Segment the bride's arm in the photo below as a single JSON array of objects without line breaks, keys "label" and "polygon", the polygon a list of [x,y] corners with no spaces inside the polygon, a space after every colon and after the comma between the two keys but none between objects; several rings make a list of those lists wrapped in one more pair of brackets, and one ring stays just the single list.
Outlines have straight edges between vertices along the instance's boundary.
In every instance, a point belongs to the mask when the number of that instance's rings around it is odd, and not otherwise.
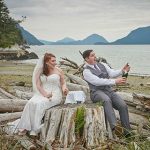
[{"label": "bride's arm", "polygon": [[60,73],[60,80],[62,91],[64,95],[67,95],[68,91],[68,89],[66,85],[65,78],[64,80],[64,75],[63,71],[59,68],[57,68]]},{"label": "bride's arm", "polygon": [[35,80],[36,78],[36,84],[37,88],[39,91],[43,96],[48,98],[51,97],[51,93],[48,94],[43,88],[41,80],[40,81],[41,70],[39,70],[36,74]]}]

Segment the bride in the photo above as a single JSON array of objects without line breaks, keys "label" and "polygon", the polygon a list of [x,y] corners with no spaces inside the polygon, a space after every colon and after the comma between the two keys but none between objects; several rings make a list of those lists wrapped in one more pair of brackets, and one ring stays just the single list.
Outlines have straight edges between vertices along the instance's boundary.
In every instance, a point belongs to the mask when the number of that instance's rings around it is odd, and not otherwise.
[{"label": "bride", "polygon": [[23,135],[27,133],[27,131],[30,131],[30,135],[37,135],[40,131],[41,126],[41,121],[44,115],[46,109],[50,108],[61,103],[62,99],[62,93],[66,95],[67,95],[68,91],[68,90],[65,83],[63,71],[60,68],[56,67],[56,58],[53,54],[49,53],[45,53],[44,57],[41,58],[37,64],[33,72],[33,76],[32,79],[34,95],[28,102],[25,106],[20,120],[17,127],[19,130],[19,135]]}]

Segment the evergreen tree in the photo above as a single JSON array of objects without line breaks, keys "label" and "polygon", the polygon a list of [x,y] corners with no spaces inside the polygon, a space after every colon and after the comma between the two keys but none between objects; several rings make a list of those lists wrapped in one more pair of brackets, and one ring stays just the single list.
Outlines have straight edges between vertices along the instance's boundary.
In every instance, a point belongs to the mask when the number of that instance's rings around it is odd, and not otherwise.
[{"label": "evergreen tree", "polygon": [[15,44],[19,44],[19,45],[23,43],[23,39],[20,31],[17,27],[17,24],[20,22],[15,20],[11,17],[10,17],[8,8],[7,7],[4,2],[4,0],[0,0],[0,47],[4,48],[9,47],[10,47]]}]

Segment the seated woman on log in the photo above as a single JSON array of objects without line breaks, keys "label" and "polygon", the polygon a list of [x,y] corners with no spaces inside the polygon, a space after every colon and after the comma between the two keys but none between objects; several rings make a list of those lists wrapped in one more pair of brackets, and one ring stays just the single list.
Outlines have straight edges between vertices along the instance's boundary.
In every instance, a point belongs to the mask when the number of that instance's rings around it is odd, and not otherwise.
[{"label": "seated woman on log", "polygon": [[49,53],[46,53],[38,62],[34,70],[32,79],[34,95],[28,102],[25,107],[22,114],[21,118],[17,127],[19,130],[19,135],[24,135],[28,131],[30,131],[30,135],[36,135],[39,133],[42,126],[41,121],[44,115],[46,109],[50,108],[61,103],[62,99],[62,93],[66,95],[67,95],[68,91],[64,78],[64,74],[60,68],[56,67],[56,58],[53,54]]}]

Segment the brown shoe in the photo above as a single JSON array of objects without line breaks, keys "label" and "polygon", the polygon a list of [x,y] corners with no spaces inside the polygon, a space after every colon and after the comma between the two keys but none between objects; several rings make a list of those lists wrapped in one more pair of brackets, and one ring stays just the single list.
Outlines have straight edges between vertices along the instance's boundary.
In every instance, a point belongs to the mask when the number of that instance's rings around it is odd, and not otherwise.
[{"label": "brown shoe", "polygon": [[122,137],[124,133],[123,127],[122,127],[118,125],[116,126],[115,127],[113,131],[112,131],[114,136],[115,135],[118,137]]}]

